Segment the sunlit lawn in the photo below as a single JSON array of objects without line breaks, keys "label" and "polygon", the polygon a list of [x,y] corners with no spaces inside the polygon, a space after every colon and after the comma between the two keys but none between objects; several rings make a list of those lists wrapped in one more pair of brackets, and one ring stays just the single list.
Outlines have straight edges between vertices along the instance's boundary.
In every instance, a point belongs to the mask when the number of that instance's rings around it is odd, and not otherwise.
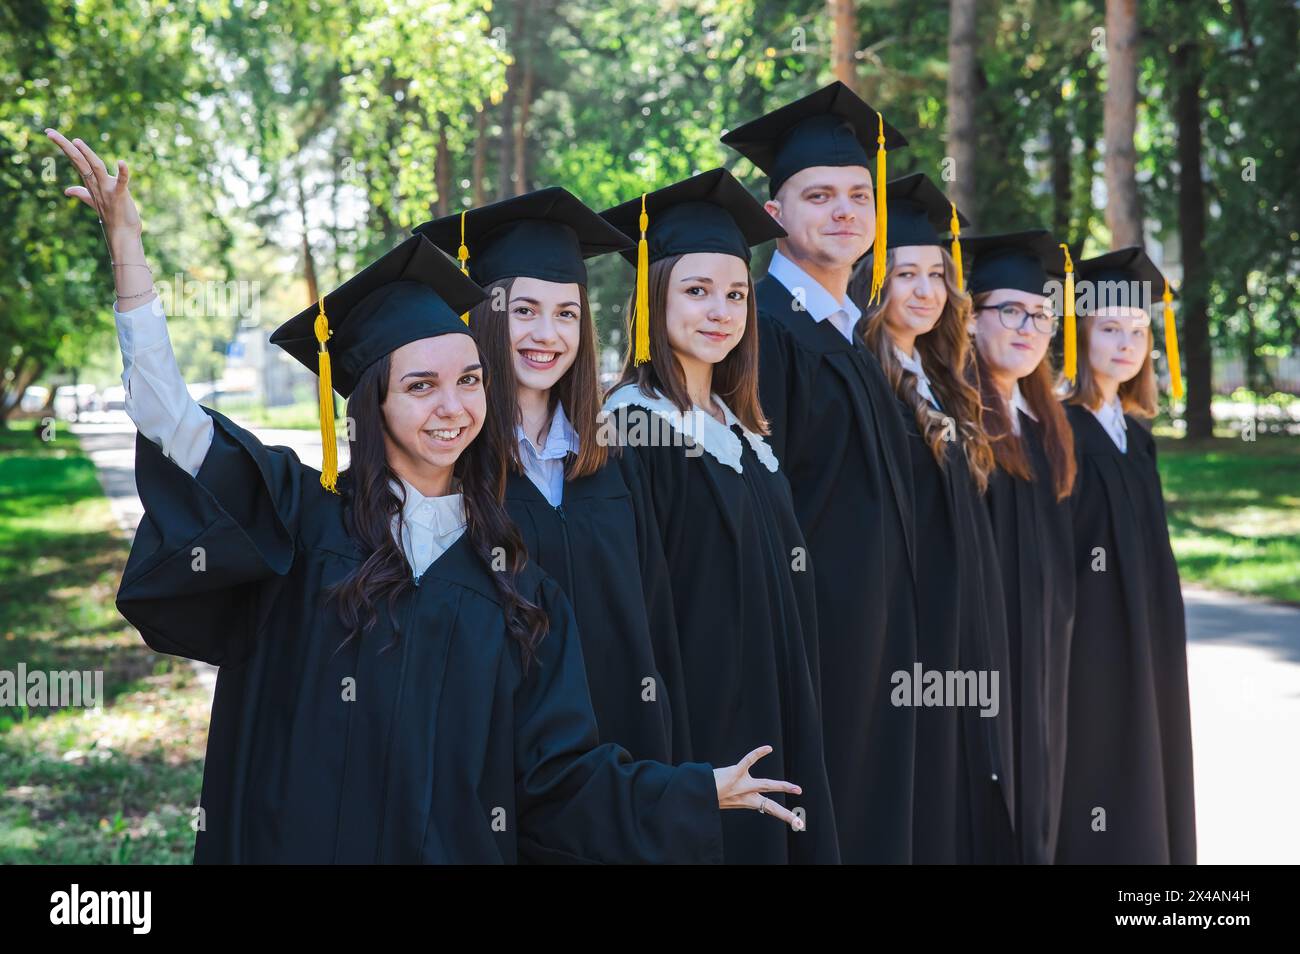
[{"label": "sunlit lawn", "polygon": [[1237,439],[1218,439],[1197,444],[1181,440],[1160,440],[1159,449],[1160,469],[1165,491],[1172,541],[1183,581],[1300,603],[1300,437],[1268,436],[1251,443]]},{"label": "sunlit lawn", "polygon": [[0,432],[0,669],[16,674],[19,662],[29,671],[103,670],[104,698],[99,709],[0,706],[0,863],[138,863],[189,862],[192,852],[191,810],[199,800],[209,701],[187,662],[152,653],[116,611],[113,598],[129,547],[114,522],[91,465],[70,435],[42,443],[26,426]]}]

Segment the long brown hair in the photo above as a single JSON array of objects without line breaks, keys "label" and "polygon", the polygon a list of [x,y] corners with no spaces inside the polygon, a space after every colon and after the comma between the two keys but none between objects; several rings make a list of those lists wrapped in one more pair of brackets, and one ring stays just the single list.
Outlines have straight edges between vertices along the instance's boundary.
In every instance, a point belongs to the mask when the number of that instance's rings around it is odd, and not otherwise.
[{"label": "long brown hair", "polygon": [[[1035,368],[1018,382],[1021,393],[1040,426],[1056,500],[1062,500],[1070,495],[1077,474],[1072,433],[1063,407],[1056,397],[1049,350]],[[1011,416],[1014,412],[997,388],[984,356],[976,346],[976,372],[983,403],[983,421],[997,467],[1025,481],[1036,479],[1019,435],[1012,429]],[[991,292],[980,292],[973,297],[973,308],[978,309],[990,300]]]},{"label": "long brown hair", "polygon": [[[672,350],[667,333],[667,313],[671,271],[682,256],[670,256],[651,263],[648,273],[650,323],[649,334],[651,361],[637,366],[633,360],[634,330],[631,325],[634,313],[634,296],[629,299],[627,310],[628,347],[620,380],[615,387],[634,382],[646,396],[657,394],[669,400],[685,414],[691,411],[692,405],[682,367]],[[746,302],[746,322],[740,341],[713,369],[711,383],[713,393],[721,398],[745,428],[757,434],[767,435],[771,429],[761,409],[758,390],[758,333],[753,281],[749,278]]]},{"label": "long brown hair", "polygon": [[[339,490],[343,498],[345,529],[367,556],[355,571],[328,590],[328,598],[337,599],[340,617],[349,633],[340,648],[362,632],[372,629],[378,618],[378,602],[386,598],[391,619],[398,595],[413,584],[409,564],[392,531],[392,520],[396,515],[401,534],[404,488],[387,461],[384,442],[385,421],[382,409],[387,397],[391,355],[384,356],[363,372],[346,406],[352,425],[349,466],[340,476]],[[497,463],[504,424],[489,407],[481,431],[456,461],[453,476],[459,480],[465,503],[466,531],[474,551],[487,567],[493,567],[494,547],[504,552],[507,571],[490,573],[500,595],[508,630],[520,647],[525,673],[534,657],[537,645],[549,629],[546,613],[519,593],[516,579],[528,561],[522,539],[501,503],[505,476]],[[488,362],[484,359],[484,382],[488,382]]]},{"label": "long brown hair", "polygon": [[[597,440],[601,398],[597,370],[596,332],[585,287],[579,284],[580,326],[579,344],[574,363],[549,391],[548,414],[553,415],[557,403],[561,405],[578,436],[579,454],[565,462],[565,480],[572,480],[598,472],[606,462],[609,449]],[[470,322],[485,363],[494,368],[513,369],[513,350],[510,337],[509,304],[514,278],[503,278],[484,286],[489,296],[469,312]],[[518,405],[518,384],[513,371],[499,375],[487,393],[491,416],[510,423],[510,431],[503,448],[504,464],[523,474],[523,468],[513,430],[521,421]]]},{"label": "long brown hair", "polygon": [[976,373],[974,352],[967,329],[971,311],[971,299],[954,281],[955,267],[948,251],[940,245],[948,299],[933,330],[916,338],[915,346],[945,412],[936,411],[918,393],[916,376],[904,369],[898,360],[885,320],[892,294],[895,257],[892,250],[886,252],[886,281],[879,301],[871,305],[867,300],[874,253],[870,253],[859,262],[849,285],[849,296],[864,310],[854,332],[877,358],[894,391],[913,412],[919,431],[940,466],[945,463],[947,420],[956,421],[960,442],[974,482],[981,493],[985,490],[995,460],[983,427],[980,391],[972,382]]},{"label": "long brown hair", "polygon": [[[1125,413],[1148,419],[1153,418],[1157,412],[1157,387],[1152,358],[1154,338],[1150,324],[1148,326],[1146,353],[1141,367],[1135,377],[1118,385],[1118,396]],[[1076,383],[1068,392],[1065,399],[1067,403],[1080,405],[1094,409],[1099,408],[1103,401],[1102,393],[1090,366],[1089,357],[1089,343],[1093,323],[1098,319],[1092,315],[1080,316],[1078,324],[1078,362]]]}]

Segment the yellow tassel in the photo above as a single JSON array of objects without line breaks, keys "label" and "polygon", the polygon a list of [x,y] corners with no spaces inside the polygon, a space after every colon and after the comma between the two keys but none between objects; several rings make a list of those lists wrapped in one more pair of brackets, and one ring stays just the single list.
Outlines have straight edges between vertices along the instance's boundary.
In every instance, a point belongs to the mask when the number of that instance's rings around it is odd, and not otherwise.
[{"label": "yellow tassel", "polygon": [[1077,380],[1077,333],[1075,307],[1075,282],[1073,264],[1067,245],[1063,243],[1060,246],[1065,256],[1064,321],[1064,375],[1072,384]]},{"label": "yellow tassel", "polygon": [[886,277],[887,231],[886,158],[885,137],[883,127],[883,117],[878,111],[878,128],[876,166],[876,228],[873,246],[874,252],[871,290],[869,304],[878,303]]},{"label": "yellow tassel", "polygon": [[[465,243],[465,218],[466,212],[462,210],[461,221],[461,239],[457,255],[460,263],[460,269],[465,276],[469,277],[469,272],[466,264],[469,256],[469,252]],[[467,325],[469,325],[469,311],[461,314],[461,320]]]},{"label": "yellow tassel", "polygon": [[338,469],[330,356],[326,346],[327,339],[332,335],[324,309],[322,296],[318,304],[319,311],[314,323],[314,331],[319,345],[318,360],[318,392],[323,461],[320,481],[323,488],[337,494],[337,483]]},{"label": "yellow tassel", "polygon": [[957,211],[954,203],[950,203],[951,213],[950,230],[953,236],[952,253],[955,269],[955,284],[961,290],[965,291],[963,262],[960,241],[960,224]]},{"label": "yellow tassel", "polygon": [[1184,393],[1173,308],[1172,304],[1173,296],[1167,279],[1165,279],[1163,296],[1164,308],[1163,312],[1166,353],[1171,381],[1171,394],[1176,399],[1181,399]]},{"label": "yellow tassel", "polygon": [[637,247],[636,288],[634,319],[634,365],[650,362],[648,288],[648,247],[646,237],[648,225],[648,216],[646,210],[646,194],[643,192],[639,224],[640,236]]}]

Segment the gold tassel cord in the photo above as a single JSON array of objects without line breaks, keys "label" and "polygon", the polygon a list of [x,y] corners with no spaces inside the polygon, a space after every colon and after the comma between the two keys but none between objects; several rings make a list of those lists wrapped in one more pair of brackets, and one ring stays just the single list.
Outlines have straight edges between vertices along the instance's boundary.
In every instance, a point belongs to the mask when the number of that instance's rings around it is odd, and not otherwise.
[{"label": "gold tassel cord", "polygon": [[1173,297],[1168,280],[1165,278],[1163,298],[1164,308],[1163,312],[1166,352],[1171,382],[1171,393],[1174,399],[1182,399],[1184,393],[1174,314],[1172,304]]},{"label": "gold tassel cord", "polygon": [[1060,246],[1065,256],[1064,321],[1064,376],[1073,384],[1077,377],[1077,326],[1075,308],[1075,279],[1072,259],[1067,245],[1061,242]]},{"label": "gold tassel cord", "polygon": [[952,248],[952,253],[955,269],[955,282],[958,289],[965,291],[963,260],[960,239],[960,224],[955,204],[950,202],[951,210],[950,230],[953,237]]},{"label": "gold tassel cord", "polygon": [[875,232],[871,291],[868,304],[875,304],[879,302],[886,276],[887,230],[886,159],[885,139],[882,114],[877,111],[878,125],[876,164],[876,228]]},{"label": "gold tassel cord", "polygon": [[[465,240],[465,222],[466,212],[462,211],[460,224],[461,226],[461,237],[457,255],[460,265],[461,272],[467,277],[469,277],[469,272],[467,266],[467,262],[469,254]],[[461,319],[467,326],[470,323],[469,312],[467,311],[461,314]]]},{"label": "gold tassel cord", "polygon": [[318,303],[319,311],[314,323],[314,332],[319,345],[318,358],[318,393],[323,462],[320,481],[323,488],[337,494],[338,465],[334,413],[331,362],[326,343],[332,332],[329,328],[322,297]]},{"label": "gold tassel cord", "polygon": [[634,365],[639,365],[650,361],[648,291],[648,246],[646,236],[648,225],[648,216],[646,210],[646,193],[642,194],[641,201],[641,210],[638,223],[640,235],[637,247],[636,279],[634,319]]}]

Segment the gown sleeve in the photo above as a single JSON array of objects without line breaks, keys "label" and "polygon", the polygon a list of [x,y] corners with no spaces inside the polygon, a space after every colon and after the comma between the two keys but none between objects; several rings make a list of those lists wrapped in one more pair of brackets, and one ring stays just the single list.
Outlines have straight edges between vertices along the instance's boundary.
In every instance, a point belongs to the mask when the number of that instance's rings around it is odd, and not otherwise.
[{"label": "gown sleeve", "polygon": [[303,494],[313,474],[289,448],[263,446],[257,438],[214,410],[203,408],[214,424],[212,443],[196,475],[192,476],[145,436],[137,435],[135,470],[138,492],[145,509],[117,595],[118,610],[139,630],[146,643],[156,651],[205,661],[220,666],[240,661],[250,653],[269,612],[274,594],[270,585],[288,573],[293,564]]},{"label": "gown sleeve", "polygon": [[548,578],[542,583],[541,600],[550,620],[550,630],[538,646],[538,657],[521,682],[515,699],[516,779],[521,861],[536,863],[719,863],[723,860],[721,820],[712,766],[701,762],[672,766],[650,761],[633,762],[627,751],[613,743],[599,745],[573,613],[558,585]]}]

